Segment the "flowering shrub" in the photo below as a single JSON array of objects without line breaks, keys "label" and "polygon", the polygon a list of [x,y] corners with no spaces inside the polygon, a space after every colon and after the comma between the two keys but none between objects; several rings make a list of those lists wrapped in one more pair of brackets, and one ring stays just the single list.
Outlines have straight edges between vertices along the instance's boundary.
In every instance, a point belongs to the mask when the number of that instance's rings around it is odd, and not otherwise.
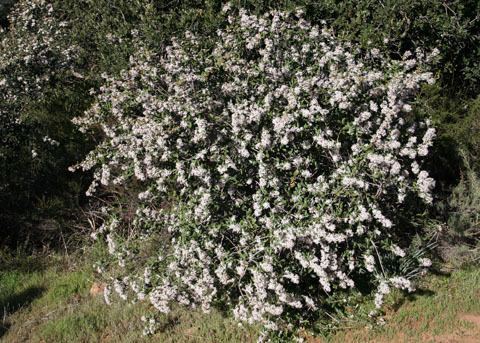
[{"label": "flowering shrub", "polygon": [[[51,83],[58,81],[59,75],[63,73],[71,74],[77,58],[78,48],[74,45],[69,44],[68,38],[68,28],[69,24],[65,21],[60,21],[55,12],[52,4],[44,0],[35,0],[33,1],[19,1],[13,8],[8,17],[10,26],[6,29],[0,29],[0,116],[2,124],[8,123],[20,125],[25,121],[24,111],[31,103],[43,101],[45,94]],[[51,142],[51,138],[47,137],[48,142]]]},{"label": "flowering shrub", "polygon": [[[132,295],[140,300],[147,299],[161,312],[168,312],[173,302],[209,311],[212,306],[230,306],[236,319],[250,323],[260,322],[269,330],[288,331],[320,316],[339,299],[347,299],[348,291],[364,283],[376,289],[375,304],[379,309],[385,296],[392,287],[412,291],[414,271],[430,266],[430,260],[411,252],[409,244],[413,234],[411,214],[417,201],[431,202],[434,181],[421,166],[436,133],[428,121],[417,121],[412,111],[412,100],[422,83],[433,83],[433,75],[424,67],[436,54],[406,53],[401,60],[392,60],[376,49],[365,51],[352,44],[339,42],[325,26],[314,26],[302,18],[302,14],[273,11],[259,17],[242,10],[237,12],[224,7],[227,23],[214,39],[202,39],[189,32],[172,42],[163,55],[141,47],[131,58],[130,68],[117,77],[105,77],[106,85],[99,90],[95,104],[81,117],[74,119],[82,130],[101,129],[105,139],[76,168],[96,170],[89,194],[100,186],[129,187],[134,184],[141,189],[133,230],[125,233],[112,207],[109,218],[95,235],[104,234],[110,251],[125,272],[113,281],[113,291],[125,300]],[[158,236],[166,241],[147,251],[144,247]],[[146,251],[149,255],[143,269],[138,272]],[[106,288],[106,298],[109,303],[112,289]]]},{"label": "flowering shrub", "polygon": [[0,3],[0,204],[2,208],[0,215],[4,237],[1,244],[10,245],[24,244],[27,239],[29,246],[41,243],[59,243],[60,229],[43,230],[44,223],[61,222],[55,226],[62,227],[62,235],[67,233],[68,238],[78,239],[80,230],[75,228],[75,238],[70,233],[75,219],[75,226],[83,226],[78,218],[83,217],[78,210],[84,199],[84,187],[90,183],[88,174],[73,174],[67,171],[68,166],[84,157],[92,146],[71,122],[72,118],[84,112],[91,104],[93,97],[89,95],[89,89],[100,84],[100,72],[107,70],[111,74],[127,66],[133,40],[130,36],[131,29],[138,26],[139,17],[144,17],[141,10],[148,1],[116,1],[114,6],[108,0],[14,0]]},{"label": "flowering shrub", "polygon": [[[70,152],[60,142],[65,134],[69,143],[74,140],[73,128],[67,115],[63,114],[57,116],[55,104],[59,92],[54,90],[58,82],[74,78],[72,74],[77,63],[78,47],[70,42],[69,35],[70,24],[64,21],[50,2],[43,0],[16,1],[8,15],[8,25],[4,28],[0,26],[0,130],[1,134],[0,155],[0,203],[2,207],[0,218],[4,232],[4,244],[13,237],[12,241],[20,240],[23,235],[29,236],[28,227],[39,205],[39,198],[45,199],[46,194],[57,194],[63,191],[61,187],[52,190],[58,183],[59,176],[67,167],[60,167]],[[59,202],[51,196],[52,203]],[[70,174],[69,183],[73,180]],[[55,177],[48,178],[53,173]]]},{"label": "flowering shrub", "polygon": [[[24,122],[22,111],[28,106],[29,102],[40,101],[46,86],[55,78],[55,72],[61,72],[64,68],[73,64],[75,53],[75,47],[60,43],[65,40],[67,32],[64,28],[67,26],[66,22],[59,22],[53,14],[54,10],[52,5],[44,0],[37,0],[33,1],[20,1],[13,9],[9,16],[10,26],[5,30],[0,27],[0,123],[6,131],[13,130]],[[44,141],[50,143],[54,141],[50,137],[46,137]]]}]

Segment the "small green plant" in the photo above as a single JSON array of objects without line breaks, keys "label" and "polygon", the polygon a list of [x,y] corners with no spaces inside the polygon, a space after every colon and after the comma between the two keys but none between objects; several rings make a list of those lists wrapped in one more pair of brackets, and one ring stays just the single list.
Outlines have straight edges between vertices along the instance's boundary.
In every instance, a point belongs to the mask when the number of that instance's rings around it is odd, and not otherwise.
[{"label": "small green plant", "polygon": [[473,263],[477,262],[480,258],[480,178],[478,172],[472,168],[469,162],[469,157],[464,153],[463,158],[465,167],[464,172],[459,183],[453,190],[446,203],[448,216],[447,219],[446,231],[443,236],[443,243],[440,247],[440,251],[446,261],[456,266]]}]

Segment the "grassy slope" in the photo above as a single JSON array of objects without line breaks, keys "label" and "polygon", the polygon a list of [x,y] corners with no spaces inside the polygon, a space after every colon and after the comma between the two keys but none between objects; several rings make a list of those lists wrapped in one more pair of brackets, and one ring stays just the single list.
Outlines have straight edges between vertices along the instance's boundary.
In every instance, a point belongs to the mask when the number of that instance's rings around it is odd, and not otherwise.
[{"label": "grassy slope", "polygon": [[[104,305],[102,298],[89,296],[89,289],[93,282],[91,269],[72,265],[69,258],[51,257],[46,264],[31,256],[18,263],[3,264],[0,274],[0,307],[2,311],[0,326],[0,341],[5,342],[136,342],[148,341],[141,336],[143,325],[140,318],[147,304],[117,303],[109,307]],[[367,330],[365,323],[350,323],[349,327],[329,337],[309,338],[309,342],[364,342],[368,341],[383,342],[475,342],[476,337],[480,337],[480,267],[454,271],[450,276],[428,276],[418,293],[406,298],[397,295],[390,300],[386,325]],[[165,320],[160,332],[150,342],[256,342],[257,329],[253,328],[242,328],[216,312],[209,315],[180,310]]]},{"label": "grassy slope", "polygon": [[479,342],[480,332],[480,268],[476,267],[462,270],[457,270],[448,275],[429,276],[425,279],[417,292],[407,297],[398,297],[387,306],[386,324],[373,330],[364,329],[344,330],[335,335],[333,341],[338,342],[365,342],[369,341],[382,342]]},{"label": "grassy slope", "polygon": [[164,321],[161,331],[153,340],[142,337],[143,323],[140,318],[147,308],[146,304],[115,303],[111,306],[106,306],[101,296],[94,297],[89,294],[89,290],[94,281],[90,268],[69,265],[69,259],[54,257],[49,259],[47,265],[36,264],[33,257],[19,264],[14,264],[0,270],[0,308],[2,312],[2,318],[0,322],[0,341],[7,342],[126,342],[256,342],[256,330],[237,327],[236,323],[225,319],[218,313],[213,313],[207,316],[192,311],[178,311]]}]

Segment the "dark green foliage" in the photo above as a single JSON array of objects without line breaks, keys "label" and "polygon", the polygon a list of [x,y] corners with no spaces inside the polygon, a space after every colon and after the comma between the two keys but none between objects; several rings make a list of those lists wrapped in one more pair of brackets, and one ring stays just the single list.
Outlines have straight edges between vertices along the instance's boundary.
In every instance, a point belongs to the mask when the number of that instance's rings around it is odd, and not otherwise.
[{"label": "dark green foliage", "polygon": [[8,26],[8,22],[7,18],[8,12],[9,12],[11,7],[15,4],[16,0],[0,0],[0,27],[4,28]]},{"label": "dark green foliage", "polygon": [[466,154],[470,164],[477,170],[480,166],[480,97],[473,98],[463,97],[459,88],[459,94],[453,94],[449,96],[442,94],[443,89],[437,85],[425,89],[419,101],[419,110],[424,115],[429,115],[435,123],[438,130],[437,137],[437,142],[432,156],[431,169],[435,176],[435,178],[441,182],[441,190],[448,191],[450,185],[455,185],[460,179],[462,173],[467,170],[463,163],[465,161],[460,154]]}]

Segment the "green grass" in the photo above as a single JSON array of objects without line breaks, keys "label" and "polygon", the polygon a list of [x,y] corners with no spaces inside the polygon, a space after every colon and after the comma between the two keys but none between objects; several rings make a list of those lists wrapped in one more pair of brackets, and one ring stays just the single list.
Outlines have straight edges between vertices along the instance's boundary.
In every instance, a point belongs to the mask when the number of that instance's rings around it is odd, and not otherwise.
[{"label": "green grass", "polygon": [[[101,296],[94,297],[89,294],[90,287],[94,281],[92,270],[81,263],[77,265],[71,263],[74,258],[53,257],[45,259],[27,258],[8,264],[3,263],[0,272],[0,302],[2,313],[0,325],[0,341],[5,342],[169,342],[255,342],[258,334],[258,327],[240,327],[217,311],[207,315],[197,311],[177,310],[167,317],[163,317],[160,332],[147,340],[142,335],[143,324],[139,318],[149,309],[148,303],[116,303],[106,307]],[[308,342],[402,342],[465,341],[470,337],[480,334],[480,324],[472,323],[472,319],[480,318],[480,267],[454,271],[449,275],[432,275],[426,278],[417,293],[407,297],[396,293],[389,299],[385,325],[370,327],[368,323],[359,321],[348,321],[346,328],[328,336],[315,338],[309,337]]]},{"label": "green grass", "polygon": [[257,329],[238,327],[232,320],[224,318],[220,312],[214,312],[208,315],[197,312],[178,310],[168,317],[163,318],[161,332],[151,338],[142,337],[143,323],[140,318],[145,312],[150,310],[148,303],[115,303],[110,306],[105,306],[102,296],[90,296],[89,290],[94,280],[91,268],[80,265],[69,265],[70,258],[49,257],[42,268],[28,268],[28,262],[22,262],[23,268],[17,262],[0,271],[0,302],[3,320],[0,324],[0,341],[5,342],[116,342],[250,342],[256,342]]}]

